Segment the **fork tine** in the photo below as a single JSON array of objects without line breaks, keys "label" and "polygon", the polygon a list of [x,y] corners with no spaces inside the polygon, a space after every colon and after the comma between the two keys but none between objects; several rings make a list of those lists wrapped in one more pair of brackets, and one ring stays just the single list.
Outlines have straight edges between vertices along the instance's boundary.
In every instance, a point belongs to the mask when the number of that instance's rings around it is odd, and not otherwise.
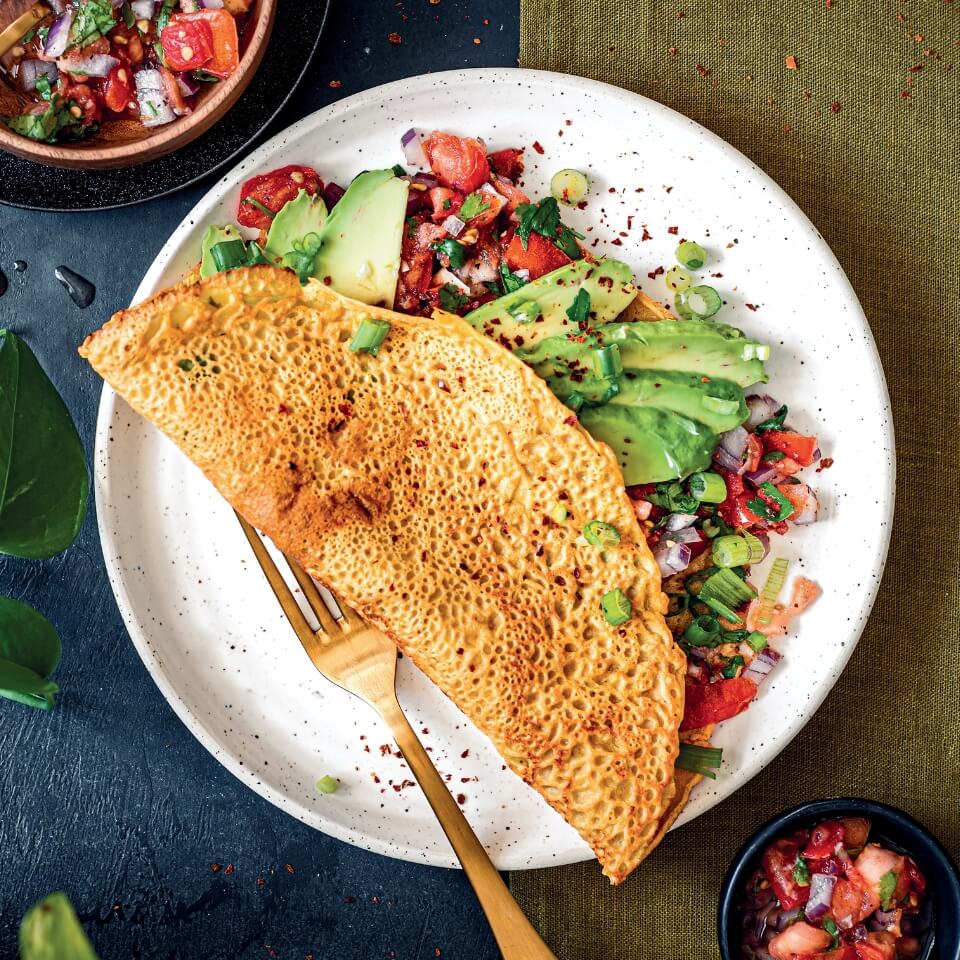
[{"label": "fork tine", "polygon": [[259,564],[264,572],[269,584],[298,637],[307,649],[317,641],[316,635],[300,608],[282,575],[256,531],[238,512],[237,517]]},{"label": "fork tine", "polygon": [[284,558],[289,566],[309,605],[324,631],[331,636],[335,636],[338,630],[346,629],[346,625],[335,619],[329,610],[311,577],[296,560],[284,554]]}]

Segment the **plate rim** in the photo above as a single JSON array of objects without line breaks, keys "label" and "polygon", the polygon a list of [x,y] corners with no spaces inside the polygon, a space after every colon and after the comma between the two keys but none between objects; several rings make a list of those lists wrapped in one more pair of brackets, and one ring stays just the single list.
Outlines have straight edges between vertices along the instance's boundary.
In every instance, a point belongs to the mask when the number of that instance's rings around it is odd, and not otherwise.
[{"label": "plate rim", "polygon": [[[836,270],[833,286],[839,287],[850,308],[851,319],[860,323],[864,337],[865,358],[883,409],[891,411],[889,391],[875,339],[856,292],[826,240],[787,192],[751,159],[698,122],[650,98],[604,82],[551,71],[504,67],[449,70],[403,79],[364,90],[317,110],[277,133],[237,163],[260,167],[282,140],[291,140],[310,126],[330,122],[343,113],[375,103],[392,94],[413,95],[450,81],[533,82],[565,85],[636,105],[638,101],[649,111],[696,128],[709,144],[762,182],[779,206],[817,243],[822,258]],[[106,520],[109,432],[118,402],[124,402],[104,383],[98,410],[94,459],[94,486],[99,534],[108,578],[127,631],[150,676],[185,727],[223,767],[271,804],[326,835],[391,858],[443,867],[460,867],[454,858],[440,850],[414,848],[400,838],[387,842],[356,827],[342,825],[296,803],[291,805],[286,794],[258,780],[233,756],[175,692],[162,663],[146,639],[122,581],[120,551]],[[771,750],[749,756],[701,810],[692,813],[688,805],[671,830],[695,819],[735,793],[776,759],[815,715],[847,667],[873,609],[885,569],[891,536],[896,494],[896,452],[894,420],[890,415],[883,420],[881,438],[890,451],[883,486],[879,492],[883,525],[867,588],[841,654],[834,659],[835,672],[809,697],[805,710],[788,723]],[[188,211],[157,253],[131,300],[136,304],[156,290],[158,280],[179,247],[181,235],[188,232],[222,196],[224,176]],[[496,859],[499,869],[518,870],[560,865],[594,858],[586,848],[581,855],[546,856],[516,864],[507,850]]]}]

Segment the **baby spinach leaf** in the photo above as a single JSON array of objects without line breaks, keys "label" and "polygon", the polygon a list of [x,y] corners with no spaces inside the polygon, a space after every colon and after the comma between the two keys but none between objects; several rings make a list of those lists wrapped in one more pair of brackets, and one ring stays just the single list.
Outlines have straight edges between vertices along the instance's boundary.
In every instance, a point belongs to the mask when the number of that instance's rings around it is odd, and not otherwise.
[{"label": "baby spinach leaf", "polygon": [[35,904],[26,915],[21,923],[19,938],[20,960],[99,960],[66,895],[56,891]]},{"label": "baby spinach leaf", "polygon": [[66,549],[78,535],[85,515],[89,488],[88,473],[82,444],[64,403],[27,345],[10,331],[0,331],[0,505],[0,552],[26,558],[48,558]]},{"label": "baby spinach leaf", "polygon": [[43,709],[52,709],[55,705],[55,695],[59,688],[49,677],[59,663],[61,652],[60,639],[55,629],[47,619],[28,605],[12,598],[0,597],[0,696]]}]

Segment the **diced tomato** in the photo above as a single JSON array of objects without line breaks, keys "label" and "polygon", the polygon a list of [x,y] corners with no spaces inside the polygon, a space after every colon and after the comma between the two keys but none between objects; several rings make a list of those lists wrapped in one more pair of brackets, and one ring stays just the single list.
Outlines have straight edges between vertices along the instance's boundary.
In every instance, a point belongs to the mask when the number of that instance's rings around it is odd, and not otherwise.
[{"label": "diced tomato", "polygon": [[176,71],[187,71],[201,68],[213,58],[213,37],[210,25],[206,20],[190,20],[174,19],[161,33],[161,42],[167,66]]},{"label": "diced tomato", "polygon": [[774,960],[794,960],[799,955],[816,955],[830,946],[832,942],[832,936],[822,929],[801,921],[789,926],[770,941],[767,949]]},{"label": "diced tomato", "polygon": [[819,960],[856,960],[856,956],[853,945],[849,943],[841,943],[838,947],[830,951],[813,955]]},{"label": "diced tomato", "polygon": [[846,877],[838,878],[832,895],[831,910],[839,929],[849,929],[862,921],[880,907],[880,899],[854,868],[850,869]]},{"label": "diced tomato", "polygon": [[829,819],[817,825],[813,830],[809,841],[803,850],[802,855],[806,858],[824,859],[834,853],[838,845],[844,843],[845,831],[843,824],[835,820]]},{"label": "diced tomato", "polygon": [[759,468],[760,463],[760,459],[764,451],[760,440],[753,434],[748,434],[746,450],[746,461],[744,471],[748,473],[755,471]]},{"label": "diced tomato", "polygon": [[698,729],[733,717],[745,710],[757,693],[757,686],[750,680],[741,676],[712,683],[687,683],[684,719],[680,725],[680,730]]},{"label": "diced tomato", "polygon": [[76,84],[64,84],[67,91],[64,95],[65,99],[73,99],[83,112],[83,123],[88,124],[100,122],[102,114],[100,97],[86,82]]},{"label": "diced tomato", "polygon": [[434,254],[430,244],[444,237],[446,233],[441,227],[426,220],[426,214],[420,214],[418,224],[412,229],[405,227],[401,250],[402,267],[399,275],[395,304],[397,309],[414,313],[428,312],[423,302],[432,283]]},{"label": "diced tomato", "polygon": [[923,895],[926,889],[926,879],[920,871],[911,857],[905,858],[904,873],[907,878],[909,891],[921,896]]},{"label": "diced tomato", "polygon": [[174,75],[164,67],[159,67],[160,72],[164,83],[164,90],[168,104],[177,116],[183,116],[191,112],[190,108],[187,106],[182,93]]},{"label": "diced tomato", "polygon": [[802,837],[793,836],[780,838],[767,847],[762,856],[762,868],[767,881],[784,910],[791,910],[806,903],[809,893],[809,884],[800,884],[794,878],[793,874],[802,844]]},{"label": "diced tomato", "polygon": [[441,222],[448,217],[458,212],[463,200],[463,196],[445,187],[435,187],[428,191],[427,196],[432,206],[432,215],[435,222]]},{"label": "diced tomato", "polygon": [[537,233],[531,233],[525,250],[518,234],[514,236],[503,254],[512,271],[524,269],[529,270],[529,279],[534,280],[571,262],[571,259],[549,240]]},{"label": "diced tomato", "polygon": [[435,130],[424,143],[424,149],[429,160],[432,170],[443,185],[467,193],[477,190],[490,177],[490,167],[482,144],[477,140],[470,138],[464,138]]},{"label": "diced tomato", "polygon": [[523,149],[507,148],[490,154],[487,159],[490,167],[499,175],[515,181],[523,174],[524,166]]},{"label": "diced tomato", "polygon": [[104,105],[114,113],[122,113],[126,111],[131,101],[135,100],[132,77],[129,67],[121,64],[113,68],[106,80],[103,89],[103,97]]},{"label": "diced tomato", "polygon": [[519,205],[529,203],[531,199],[523,190],[508,182],[503,177],[494,177],[493,183],[497,191],[506,198],[507,202],[506,208],[509,213],[513,213]]},{"label": "diced tomato", "polygon": [[778,472],[784,476],[792,476],[798,473],[802,468],[800,464],[796,461],[789,457],[785,457],[774,464]]},{"label": "diced tomato", "polygon": [[897,952],[896,939],[893,935],[887,932],[872,932],[867,934],[866,941],[859,941],[854,944],[855,955],[858,960],[895,960]]},{"label": "diced tomato", "polygon": [[203,65],[204,71],[222,79],[229,77],[239,67],[239,43],[235,18],[226,9],[206,9],[193,13],[179,13],[171,17],[171,26],[203,22],[209,27],[212,55]]},{"label": "diced tomato", "polygon": [[864,881],[871,888],[879,903],[880,897],[880,889],[882,878],[892,871],[896,874],[898,881],[905,868],[905,858],[901,855],[894,852],[875,843],[870,843],[865,846],[854,862],[857,871]]},{"label": "diced tomato", "polygon": [[278,212],[288,201],[295,199],[300,190],[305,190],[308,194],[313,195],[323,190],[323,183],[316,171],[309,167],[300,165],[289,165],[267,173],[256,176],[245,182],[241,189],[241,199],[238,207],[237,220],[241,225],[262,229],[269,229],[273,219],[255,205],[244,202],[248,198],[255,200],[274,213]]},{"label": "diced tomato", "polygon": [[844,830],[844,847],[848,850],[860,848],[866,844],[871,827],[871,821],[865,818],[853,817],[839,818]]},{"label": "diced tomato", "polygon": [[769,637],[785,636],[792,620],[815,601],[820,592],[819,585],[805,577],[797,577],[793,584],[790,602],[782,607],[776,608],[772,614],[769,624],[761,624],[758,619],[761,606],[759,598],[750,601],[745,618],[746,629],[758,631]]},{"label": "diced tomato", "polygon": [[778,431],[771,430],[763,432],[763,442],[767,451],[778,451],[793,459],[802,466],[808,466],[813,463],[815,454],[818,446],[816,437],[800,435],[791,431]]}]

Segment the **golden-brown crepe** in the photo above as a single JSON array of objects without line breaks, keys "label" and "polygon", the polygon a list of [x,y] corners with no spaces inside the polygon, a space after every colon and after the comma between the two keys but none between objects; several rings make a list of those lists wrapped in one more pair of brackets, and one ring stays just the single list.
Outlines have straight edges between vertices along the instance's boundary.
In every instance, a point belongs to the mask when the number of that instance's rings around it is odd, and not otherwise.
[{"label": "golden-brown crepe", "polygon": [[[623,881],[659,840],[662,822],[676,815],[674,770],[683,705],[684,659],[666,626],[658,569],[641,532],[610,448],[593,440],[539,378],[517,359],[455,316],[409,317],[346,300],[315,281],[303,289],[291,272],[256,266],[170,290],[117,315],[84,343],[81,352],[121,396],[175,441],[242,515],[389,635],[493,742],[508,764],[582,834],[615,884]],[[392,327],[376,357],[348,346],[364,318],[387,319]],[[614,525],[622,537],[619,547],[605,552],[583,541],[581,528],[593,518]],[[601,613],[601,597],[618,587],[632,600],[633,619],[613,628]]]}]

